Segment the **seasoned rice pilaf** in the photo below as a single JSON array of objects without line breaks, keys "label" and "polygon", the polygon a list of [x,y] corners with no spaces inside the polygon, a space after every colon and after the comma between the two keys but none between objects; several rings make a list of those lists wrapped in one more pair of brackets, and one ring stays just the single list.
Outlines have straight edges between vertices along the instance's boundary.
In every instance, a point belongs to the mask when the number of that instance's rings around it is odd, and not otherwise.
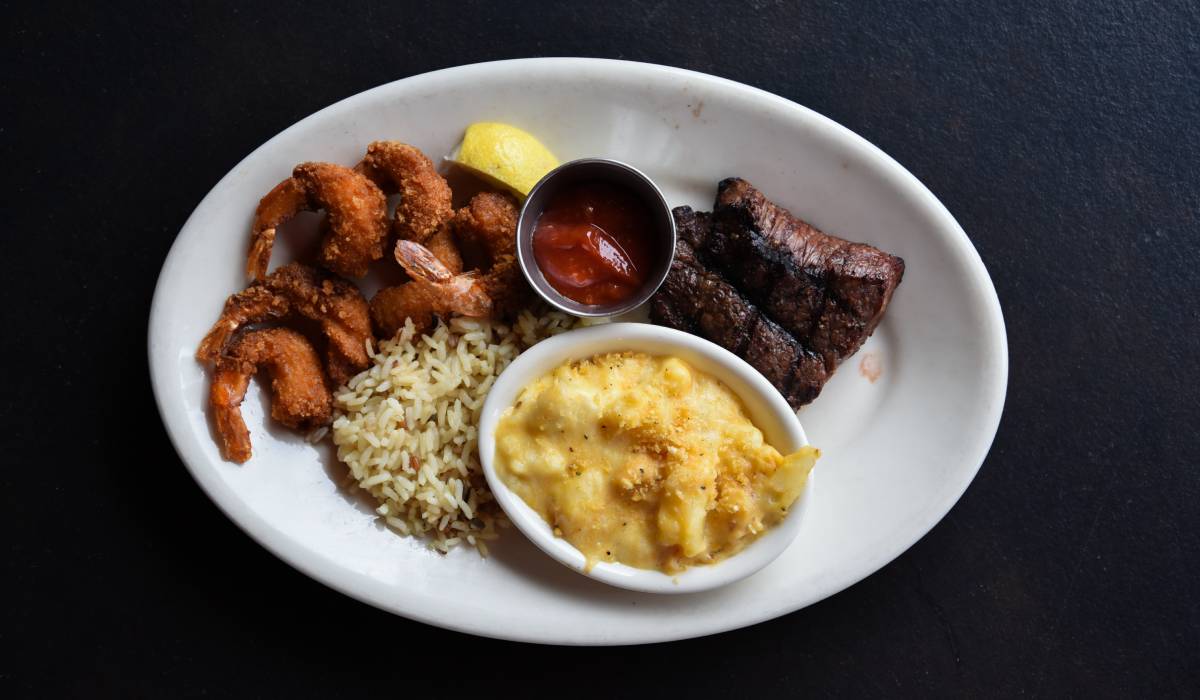
[{"label": "seasoned rice pilaf", "polygon": [[488,489],[478,457],[478,423],[484,400],[497,376],[522,351],[540,340],[590,322],[555,311],[538,317],[523,311],[514,325],[460,317],[439,325],[431,335],[416,337],[411,322],[392,340],[382,342],[377,350],[368,348],[373,365],[350,380],[334,397],[335,415],[331,431],[339,459],[348,466],[354,480],[380,503],[376,510],[389,526],[403,534],[427,536],[432,547],[443,552],[464,542],[486,555],[485,541],[497,537],[497,526],[508,525]]}]

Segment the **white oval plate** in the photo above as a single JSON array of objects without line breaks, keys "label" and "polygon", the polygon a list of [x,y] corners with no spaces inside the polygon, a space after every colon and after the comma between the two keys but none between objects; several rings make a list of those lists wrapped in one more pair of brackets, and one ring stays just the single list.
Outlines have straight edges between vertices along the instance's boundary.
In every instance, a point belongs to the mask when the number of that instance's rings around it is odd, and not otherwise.
[{"label": "white oval plate", "polygon": [[[153,389],[169,436],[198,483],[230,518],[274,554],[315,579],[371,605],[430,624],[493,637],[564,644],[613,644],[664,641],[735,629],[791,612],[844,589],[898,556],[942,518],[974,478],[997,429],[1006,387],[1007,349],[1001,309],[986,270],[965,234],[938,200],[898,163],[844,127],[778,96],[716,77],[654,65],[590,59],[530,59],[459,67],[397,81],[346,99],[291,126],[235,166],[202,201],[179,234],[162,268],[150,315],[149,356]],[[511,529],[486,560],[465,549],[443,556],[380,526],[370,506],[352,489],[338,488],[344,474],[328,444],[314,445],[264,419],[265,400],[254,384],[243,408],[256,453],[243,467],[221,460],[206,417],[207,374],[192,355],[228,295],[242,287],[250,221],[259,198],[304,159],[355,164],[371,140],[398,138],[436,156],[450,152],[468,123],[485,119],[513,123],[535,133],[562,161],[593,155],[627,161],[657,181],[671,204],[709,209],[720,178],[741,175],[794,213],[833,234],[876,245],[906,259],[906,275],[880,328],[800,415],[810,441],[821,449],[821,486],[794,544],[770,566],[737,584],[703,593],[667,596],[635,593],[607,586],[561,567]]]}]

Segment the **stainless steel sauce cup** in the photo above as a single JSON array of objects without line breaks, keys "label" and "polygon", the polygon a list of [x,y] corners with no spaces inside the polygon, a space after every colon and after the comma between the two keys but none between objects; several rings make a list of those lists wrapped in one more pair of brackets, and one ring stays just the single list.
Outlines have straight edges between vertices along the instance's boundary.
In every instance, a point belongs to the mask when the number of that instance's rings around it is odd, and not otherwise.
[{"label": "stainless steel sauce cup", "polygon": [[[675,253],[676,229],[671,210],[659,188],[644,174],[630,165],[614,160],[588,158],[564,163],[543,177],[530,192],[521,209],[517,230],[517,256],[522,272],[533,288],[551,305],[570,314],[585,317],[603,317],[620,315],[639,307],[651,298],[666,278]],[[579,183],[596,181],[608,182],[625,188],[643,201],[652,215],[655,239],[653,246],[657,261],[644,282],[632,296],[617,303],[595,305],[578,302],[563,295],[548,282],[536,262],[533,249],[533,235],[539,218],[551,198],[564,187]]]}]

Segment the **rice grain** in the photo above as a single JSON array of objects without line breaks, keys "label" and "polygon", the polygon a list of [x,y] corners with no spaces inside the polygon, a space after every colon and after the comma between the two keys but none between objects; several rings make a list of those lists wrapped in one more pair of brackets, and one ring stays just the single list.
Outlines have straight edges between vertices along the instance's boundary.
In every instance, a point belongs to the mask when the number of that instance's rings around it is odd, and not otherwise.
[{"label": "rice grain", "polygon": [[540,340],[595,321],[577,319],[555,311],[538,317],[525,311],[511,326],[487,320],[459,318],[438,326],[432,334],[417,338],[411,322],[392,340],[366,345],[373,364],[335,393],[335,418],[331,428],[339,459],[346,464],[356,483],[379,501],[377,512],[388,526],[401,534],[425,537],[433,548],[444,553],[464,541],[486,557],[486,540],[494,539],[507,523],[487,487],[478,457],[478,424],[483,403],[496,378],[519,353]]}]

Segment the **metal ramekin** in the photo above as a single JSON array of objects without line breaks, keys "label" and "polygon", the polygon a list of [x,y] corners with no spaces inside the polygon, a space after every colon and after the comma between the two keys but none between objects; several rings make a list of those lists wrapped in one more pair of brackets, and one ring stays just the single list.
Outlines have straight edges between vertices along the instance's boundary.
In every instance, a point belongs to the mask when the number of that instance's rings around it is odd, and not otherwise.
[{"label": "metal ramekin", "polygon": [[[522,271],[533,288],[552,306],[573,315],[585,317],[601,317],[614,316],[633,310],[650,299],[666,278],[675,252],[676,228],[670,207],[662,193],[650,178],[632,166],[615,160],[588,158],[564,163],[547,174],[533,187],[522,206],[517,229],[517,257]],[[538,219],[549,199],[563,187],[584,181],[605,181],[626,187],[643,200],[655,218],[656,248],[659,261],[637,293],[622,302],[608,305],[592,305],[580,303],[565,296],[551,286],[537,265],[533,251],[533,233]]]}]

